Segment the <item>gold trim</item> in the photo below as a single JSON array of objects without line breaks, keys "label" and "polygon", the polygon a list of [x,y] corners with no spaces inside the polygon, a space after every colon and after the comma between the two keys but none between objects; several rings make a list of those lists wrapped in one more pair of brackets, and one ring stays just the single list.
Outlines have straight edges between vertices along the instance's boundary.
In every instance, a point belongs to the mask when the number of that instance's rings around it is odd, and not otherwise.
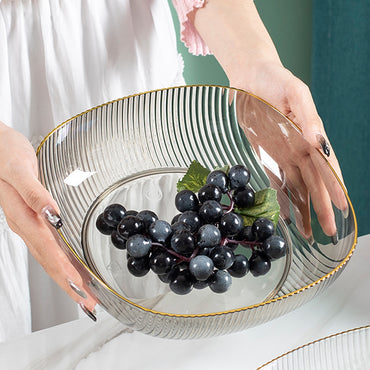
[{"label": "gold trim", "polygon": [[370,328],[370,325],[366,325],[364,326],[355,328],[347,330],[327,336],[310,342],[298,347],[283,354],[273,359],[259,367],[255,370],[259,370],[276,361],[292,353],[301,349],[325,340],[338,336],[345,334]]},{"label": "gold trim", "polygon": [[[111,288],[94,273],[78,255],[70,245],[62,234],[60,229],[57,231],[64,242],[75,257],[100,284],[127,303],[144,311],[164,316],[188,318],[216,316],[249,310],[282,300],[299,293],[316,285],[331,277],[342,268],[346,265],[353,253],[356,247],[358,230],[356,218],[352,203],[349,198],[347,191],[340,179],[328,162],[324,156],[319,150],[319,152],[328,164],[343,190],[348,202],[354,218],[355,231],[354,242],[348,254],[342,262],[333,270],[314,282],[299,289],[279,297],[253,305],[230,310],[203,314],[175,314],[162,312],[149,309],[135,303],[122,296]],[[284,117],[298,130],[302,133],[302,130],[292,121],[276,108],[264,100],[253,94],[240,89],[225,86],[215,85],[198,85],[188,85],[152,90],[145,92],[134,94],[107,102],[89,109],[65,121],[59,125],[44,138],[37,149],[36,154],[37,155],[48,138],[57,130],[69,122],[85,114],[94,110],[114,103],[120,101],[134,97],[156,92],[192,87],[215,87],[245,93],[261,101],[276,111]]]}]

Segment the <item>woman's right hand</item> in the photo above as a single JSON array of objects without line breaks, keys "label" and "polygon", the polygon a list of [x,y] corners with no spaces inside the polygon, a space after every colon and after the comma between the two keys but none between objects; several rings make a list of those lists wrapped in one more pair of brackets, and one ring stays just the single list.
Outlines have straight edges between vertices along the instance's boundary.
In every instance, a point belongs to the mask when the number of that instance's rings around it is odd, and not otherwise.
[{"label": "woman's right hand", "polygon": [[82,289],[83,285],[82,278],[58,244],[45,220],[44,213],[47,209],[59,214],[58,206],[50,194],[38,180],[38,170],[35,152],[29,141],[20,133],[0,122],[0,205],[4,212],[9,227],[22,238],[33,256],[60,287],[68,293],[72,299],[90,311],[94,309],[96,300],[83,289],[88,297],[84,298],[71,288],[71,284]]},{"label": "woman's right hand", "polygon": [[[254,150],[258,155],[270,182],[270,186],[276,189],[280,208],[280,215],[285,219],[289,219],[293,211],[296,226],[303,236],[309,240],[313,239],[311,224],[311,202],[324,233],[333,238],[333,243],[336,243],[337,235],[337,229],[333,204],[346,215],[348,211],[348,203],[342,187],[330,166],[339,167],[335,154],[332,149],[328,158],[324,153],[322,148],[311,144],[296,126],[287,120],[282,118],[281,113],[267,106],[264,102],[247,94],[238,93],[236,101],[236,110],[239,123]],[[282,94],[275,93],[272,97],[277,100],[281,97],[289,108],[289,91],[285,94],[282,87]],[[279,74],[275,72],[269,79],[267,93],[274,88],[274,80]],[[283,87],[286,78],[282,78],[276,86]],[[315,126],[308,120],[306,130]],[[306,109],[314,109],[314,105],[310,106],[305,105]],[[325,134],[324,128],[320,127],[322,133]],[[338,174],[340,177],[340,168]]]},{"label": "woman's right hand", "polygon": [[[278,53],[253,1],[237,0],[228,1],[218,0],[208,0],[203,7],[193,12],[189,17],[202,38],[218,61],[228,77],[231,86],[256,95],[275,107],[299,127],[305,142],[300,137],[290,140],[289,146],[286,139],[276,124],[264,124],[262,119],[253,128],[249,126],[253,119],[244,121],[244,130],[253,146],[265,148],[280,159],[280,163],[285,179],[283,185],[289,187],[296,199],[295,203],[297,207],[296,214],[301,217],[298,227],[307,238],[311,238],[310,201],[311,199],[323,231],[335,241],[337,237],[336,223],[332,203],[344,212],[348,213],[348,203],[342,188],[329,167],[333,167],[340,178],[341,176],[340,167],[333,150],[329,150],[329,142],[308,87],[284,67],[280,60]],[[322,160],[316,149],[323,151],[329,164]],[[252,128],[256,135],[250,134]]]}]

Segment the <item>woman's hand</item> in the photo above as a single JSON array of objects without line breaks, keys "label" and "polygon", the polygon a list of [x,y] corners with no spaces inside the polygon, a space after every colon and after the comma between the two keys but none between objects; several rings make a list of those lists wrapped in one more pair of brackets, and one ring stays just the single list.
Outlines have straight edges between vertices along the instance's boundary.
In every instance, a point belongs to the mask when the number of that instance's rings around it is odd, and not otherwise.
[{"label": "woman's hand", "polygon": [[309,238],[310,231],[309,199],[311,199],[321,225],[326,234],[335,238],[337,232],[332,206],[332,202],[341,210],[346,211],[348,207],[347,201],[340,185],[315,148],[321,150],[326,154],[329,163],[342,180],[339,164],[330,145],[321,120],[316,110],[309,88],[283,66],[271,39],[259,16],[252,0],[208,0],[205,6],[194,12],[190,17],[198,31],[223,68],[229,79],[230,86],[247,91],[261,98],[272,105],[296,124],[300,129],[308,145],[298,146],[292,143],[289,148],[284,147],[283,135],[274,134],[275,127],[268,127],[262,123],[253,128],[257,135],[249,138],[254,146],[257,140],[262,145],[278,155],[284,171],[287,185],[294,190],[299,211],[306,218],[302,220],[301,231]]},{"label": "woman's hand", "polygon": [[294,211],[296,225],[302,234],[309,240],[312,236],[310,210],[310,199],[311,199],[319,221],[325,233],[333,238],[335,243],[336,227],[332,201],[336,207],[345,211],[348,206],[343,190],[330,168],[322,157],[321,153],[304,138],[297,128],[288,121],[282,118],[279,112],[270,108],[262,101],[247,94],[238,92],[236,98],[236,110],[238,121],[253,148],[259,156],[270,181],[270,186],[276,189],[280,207],[280,215],[285,219],[290,218],[291,211]]},{"label": "woman's hand", "polygon": [[[33,148],[29,142],[24,136],[0,122],[0,204],[5,214],[9,227],[23,239],[34,257],[61,288],[65,290],[75,301],[90,311],[94,309],[96,302],[83,288],[83,284],[81,276],[71,263],[56,241],[44,217],[45,210],[59,213],[58,206],[49,193],[38,180],[37,159]],[[76,293],[76,287],[82,288],[86,294],[86,299]],[[70,288],[73,284],[75,289]]]}]

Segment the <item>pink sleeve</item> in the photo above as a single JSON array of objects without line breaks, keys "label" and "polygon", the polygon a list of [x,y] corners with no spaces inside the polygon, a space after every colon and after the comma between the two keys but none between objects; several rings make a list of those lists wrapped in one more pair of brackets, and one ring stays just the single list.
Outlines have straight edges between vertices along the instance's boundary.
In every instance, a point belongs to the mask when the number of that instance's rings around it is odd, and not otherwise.
[{"label": "pink sleeve", "polygon": [[172,0],[174,6],[177,12],[179,18],[181,30],[181,40],[192,54],[197,55],[204,55],[211,54],[210,50],[201,37],[191,21],[189,19],[189,14],[198,8],[202,8],[205,4],[206,0]]}]

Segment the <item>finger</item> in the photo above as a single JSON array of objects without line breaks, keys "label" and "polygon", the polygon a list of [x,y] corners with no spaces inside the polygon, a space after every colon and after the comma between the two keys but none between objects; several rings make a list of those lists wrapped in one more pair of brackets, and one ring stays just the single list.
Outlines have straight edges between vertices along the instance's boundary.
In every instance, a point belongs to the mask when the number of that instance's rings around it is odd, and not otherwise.
[{"label": "finger", "polygon": [[270,182],[270,187],[277,191],[277,198],[280,208],[280,216],[285,220],[289,219],[290,213],[290,203],[289,194],[285,182],[286,180],[284,172],[281,169],[279,176],[268,168],[264,168],[269,178]]},{"label": "finger", "polygon": [[301,176],[299,168],[294,166],[290,166],[285,169],[284,172],[286,179],[287,187],[289,191],[291,199],[290,203],[293,209],[296,221],[296,225],[298,229],[306,239],[312,238],[311,218],[310,211],[310,200],[308,190]]},{"label": "finger", "polygon": [[71,298],[78,303],[83,303],[88,310],[93,310],[97,300],[85,291],[86,298],[84,298],[71,288],[70,284],[71,280],[76,286],[83,287],[83,280],[80,274],[71,263],[56,241],[42,217],[29,208],[23,200],[11,186],[0,180],[0,203],[6,216],[9,225],[26,243],[32,255],[41,265],[48,274],[62,289],[66,291]]},{"label": "finger", "polygon": [[[312,239],[312,234],[309,199],[308,191],[300,174],[298,167],[291,165],[286,165],[284,169],[280,167],[280,171],[279,175],[266,168],[265,170],[270,180],[270,186],[277,190],[277,198],[280,208],[280,214],[286,221],[290,216],[291,208],[293,208],[296,226],[302,235],[307,239]],[[288,164],[287,160],[284,164]]]},{"label": "finger", "polygon": [[339,169],[339,175],[334,167],[335,175],[333,172],[331,165],[334,164],[338,169],[339,165],[334,153],[332,153],[333,157],[330,159],[330,166],[326,161],[324,161],[321,155],[314,149],[311,154],[312,161],[314,164],[321,178],[324,183],[332,201],[336,207],[344,212],[348,210],[348,202],[344,191],[340,182],[341,180],[339,176],[341,176]]},{"label": "finger", "polygon": [[[35,240],[35,235],[30,235],[23,238],[32,255],[40,264],[48,275],[77,303],[82,304],[91,311],[93,311],[97,301],[89,292],[84,283],[79,273],[70,262],[68,258],[61,249],[51,234],[47,235],[48,230],[40,230],[39,235],[39,240]],[[41,253],[39,245],[40,235],[45,246],[46,244],[47,246]]]},{"label": "finger", "polygon": [[[12,185],[21,196],[29,207],[39,214],[46,205],[50,205],[59,212],[59,208],[51,196],[38,180],[38,172],[36,155],[33,148],[27,139],[20,133],[0,123],[1,136],[0,137],[0,179]],[[6,148],[17,148],[10,154]]]},{"label": "finger", "polygon": [[[337,158],[324,129],[324,127],[321,132],[322,133],[316,133],[316,139],[318,144],[316,144],[316,149],[320,149],[318,150],[325,155],[325,158],[332,168],[337,176],[340,180],[344,187],[344,182],[341,170]],[[328,154],[325,153],[324,147],[329,148],[326,150],[329,150]]]},{"label": "finger", "polygon": [[[344,186],[343,178],[339,164],[325,131],[322,121],[318,114],[311,94],[308,87],[295,78],[287,91],[291,109],[296,121],[299,125],[306,140],[315,148],[325,155],[328,162],[343,185]],[[310,150],[311,155],[313,156],[316,167],[324,182],[332,200],[336,207],[344,211],[348,210],[348,204],[344,193],[339,182],[333,174],[331,169],[318,153],[318,151]],[[325,146],[329,152],[329,157],[325,151]]]},{"label": "finger", "polygon": [[330,154],[330,161],[335,171],[341,179],[343,181],[339,164],[334,154],[332,149],[322,121],[318,113],[309,88],[302,82],[298,79],[295,76],[288,86],[286,93],[287,94],[291,113],[294,117],[294,121],[299,125],[306,140],[314,147],[324,152],[323,146],[327,144]]},{"label": "finger", "polygon": [[41,214],[42,210],[48,205],[54,208],[58,213],[60,212],[59,208],[57,204],[50,194],[43,186],[38,179],[36,174],[29,168],[22,168],[19,166],[13,166],[13,168],[7,171],[6,176],[3,176],[3,179],[14,188],[17,193],[21,196],[28,207],[38,214]]},{"label": "finger", "polygon": [[320,176],[320,175],[312,161],[311,157],[307,155],[301,160],[300,169],[302,177],[310,194],[312,203],[318,218],[318,220],[325,234],[329,236],[333,236],[336,235],[337,229],[331,199],[326,187]]},{"label": "finger", "polygon": [[293,76],[286,86],[286,91],[285,91],[290,109],[295,118],[296,123],[300,125],[303,135],[310,144],[319,149],[322,149],[317,139],[317,134],[322,134],[324,130],[322,121],[318,114],[311,94],[308,86],[297,78]]}]

